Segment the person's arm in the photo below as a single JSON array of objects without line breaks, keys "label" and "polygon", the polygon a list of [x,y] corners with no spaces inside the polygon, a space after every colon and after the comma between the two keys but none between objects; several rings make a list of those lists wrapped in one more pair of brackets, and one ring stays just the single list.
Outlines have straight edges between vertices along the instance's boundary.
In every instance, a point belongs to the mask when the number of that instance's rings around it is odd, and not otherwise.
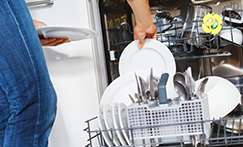
[{"label": "person's arm", "polygon": [[149,5],[149,1],[147,0],[127,0],[133,11],[134,15],[135,15],[136,23],[143,25],[144,27],[148,27],[153,24],[152,19],[152,18]]},{"label": "person's arm", "polygon": [[134,39],[140,40],[139,41],[139,47],[141,48],[143,47],[145,38],[155,38],[156,36],[156,27],[153,23],[152,16],[150,11],[149,0],[127,0],[132,9],[135,16],[136,23],[136,27],[134,29]]}]

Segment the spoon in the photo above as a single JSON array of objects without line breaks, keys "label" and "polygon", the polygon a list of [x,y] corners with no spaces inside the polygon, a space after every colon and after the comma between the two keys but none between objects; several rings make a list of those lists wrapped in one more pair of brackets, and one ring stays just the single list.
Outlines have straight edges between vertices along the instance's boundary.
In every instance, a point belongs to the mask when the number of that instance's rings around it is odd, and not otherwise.
[{"label": "spoon", "polygon": [[190,87],[190,91],[191,97],[194,95],[195,91],[195,87],[196,83],[192,75],[192,68],[190,67],[189,66],[185,72],[186,77],[187,76],[189,84],[188,82],[188,84]]},{"label": "spoon", "polygon": [[199,86],[197,90],[196,94],[199,98],[203,98],[205,93],[205,88],[207,83],[209,79],[207,78],[205,78],[199,85]]},{"label": "spoon", "polygon": [[183,73],[178,72],[178,73],[175,74],[173,80],[175,85],[175,82],[181,84],[180,85],[181,86],[178,86],[178,84],[177,85],[178,87],[182,87],[182,86],[185,87],[180,89],[185,89],[181,91],[185,91],[186,94],[184,95],[186,95],[185,100],[191,100],[190,93],[190,85],[187,85],[189,79],[188,76]]},{"label": "spoon", "polygon": [[176,81],[177,81],[181,83],[186,83],[186,78],[184,74],[180,72],[178,72],[174,75],[173,80]]},{"label": "spoon", "polygon": [[174,81],[174,87],[176,91],[180,98],[180,100],[188,100],[188,98],[189,96],[185,86],[179,82],[178,81]]}]

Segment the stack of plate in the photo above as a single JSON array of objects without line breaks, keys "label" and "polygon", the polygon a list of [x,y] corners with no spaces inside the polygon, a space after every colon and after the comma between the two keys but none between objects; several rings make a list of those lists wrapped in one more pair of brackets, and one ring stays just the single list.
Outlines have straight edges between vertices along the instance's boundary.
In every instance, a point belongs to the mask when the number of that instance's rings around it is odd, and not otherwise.
[{"label": "stack of plate", "polygon": [[100,102],[99,123],[100,128],[105,141],[108,146],[122,146],[132,145],[129,134],[127,120],[127,107],[132,104],[132,102],[129,97],[129,94],[133,95],[133,94],[137,93],[137,87],[136,83],[135,74],[145,79],[149,76],[152,68],[155,77],[160,77],[162,73],[169,73],[169,78],[168,83],[166,88],[167,90],[168,98],[172,98],[176,96],[176,92],[174,90],[173,81],[173,77],[176,71],[176,67],[174,58],[171,52],[165,45],[158,41],[150,39],[147,39],[143,48],[141,49],[138,48],[138,41],[134,41],[127,46],[123,52],[120,58],[119,67],[120,76],[109,85],[105,91]]}]

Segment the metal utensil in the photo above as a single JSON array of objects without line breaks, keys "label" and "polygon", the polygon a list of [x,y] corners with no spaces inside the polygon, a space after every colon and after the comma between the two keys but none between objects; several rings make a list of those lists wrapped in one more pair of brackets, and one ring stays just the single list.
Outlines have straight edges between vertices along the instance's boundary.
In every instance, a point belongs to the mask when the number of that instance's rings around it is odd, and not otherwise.
[{"label": "metal utensil", "polygon": [[243,75],[243,70],[240,68],[238,68],[230,64],[223,64],[216,66],[213,70],[213,74],[218,76],[228,78],[226,77],[231,77]]},{"label": "metal utensil", "polygon": [[147,101],[146,96],[146,91],[145,93],[146,89],[146,82],[140,77],[138,77],[140,85],[141,90],[140,88],[141,91],[141,95],[144,102],[146,102]]},{"label": "metal utensil", "polygon": [[151,100],[151,93],[149,89],[148,88],[145,92],[146,98],[147,100]]},{"label": "metal utensil", "polygon": [[195,87],[196,83],[192,75],[192,71],[191,67],[188,67],[185,71],[184,73],[186,86],[188,90],[190,99],[194,97],[195,91]]},{"label": "metal utensil", "polygon": [[153,71],[152,67],[150,71],[149,84],[149,88],[151,99],[151,100],[155,99],[155,90],[154,86],[155,88],[154,82]]},{"label": "metal utensil", "polygon": [[174,75],[173,80],[176,81],[177,81],[181,83],[186,83],[186,79],[184,74],[180,72],[178,72]]},{"label": "metal utensil", "polygon": [[167,80],[168,82],[169,74],[167,73],[163,73],[161,76],[158,86],[159,96],[159,102],[160,104],[164,104],[168,103],[166,88]]},{"label": "metal utensil", "polygon": [[135,93],[135,97],[138,99],[138,103],[141,103],[143,101],[141,89],[140,84],[138,78],[139,77],[135,74],[136,81],[137,87],[137,89],[138,93]]},{"label": "metal utensil", "polygon": [[141,103],[142,101],[141,97],[136,93],[134,95],[137,100],[137,103]]},{"label": "metal utensil", "polygon": [[191,78],[186,71],[184,74],[185,75],[186,83],[185,82],[186,87],[188,90],[189,97],[192,98],[193,96],[192,83]]},{"label": "metal utensil", "polygon": [[139,77],[135,74],[136,81],[138,94],[139,98],[141,95],[141,91],[139,82],[138,78]]},{"label": "metal utensil", "polygon": [[136,102],[135,98],[131,95],[129,93],[129,97],[132,102],[132,103],[136,103]]},{"label": "metal utensil", "polygon": [[226,45],[224,48],[220,49],[220,52],[227,52],[231,54],[230,56],[220,57],[215,57],[211,58],[211,65],[206,65],[208,66],[212,66],[212,73],[214,76],[218,76],[226,78],[236,76],[243,75],[243,66],[242,61],[243,56],[242,52],[242,48],[237,46],[233,44],[229,44],[231,45]]},{"label": "metal utensil", "polygon": [[222,127],[224,127],[225,128],[227,132],[234,133],[238,133],[236,134],[243,133],[243,111],[242,104],[241,106],[240,104],[236,106],[234,110],[233,110],[225,117],[221,120],[220,121],[216,121],[216,123]]},{"label": "metal utensil", "polygon": [[199,85],[198,89],[197,90],[196,94],[199,98],[203,98],[204,97],[205,89],[206,85],[208,81],[208,78],[205,78]]},{"label": "metal utensil", "polygon": [[180,100],[187,100],[189,96],[185,86],[179,82],[178,81],[174,81],[174,87],[176,91],[180,98]]},{"label": "metal utensil", "polygon": [[241,116],[237,117],[230,118],[232,117],[226,118],[227,119],[226,124],[225,126],[227,131],[234,133],[242,133],[243,131],[243,117]]},{"label": "metal utensil", "polygon": [[192,72],[192,68],[190,67],[188,67],[186,71],[186,72],[188,75],[190,79],[191,84],[189,85],[191,85],[191,89],[192,93],[195,93],[195,90],[196,82],[193,77]]},{"label": "metal utensil", "polygon": [[186,97],[185,95],[185,100],[189,100],[191,99],[190,96],[191,96],[190,93],[190,85],[188,85],[188,80],[189,82],[188,78],[189,80],[188,76],[187,76],[183,73],[177,72],[174,76],[173,80],[175,84],[175,80],[177,84],[178,83],[181,85],[176,84],[178,85],[176,86],[180,87],[184,86],[182,87],[185,87],[180,89],[184,89],[186,94],[185,93]]}]

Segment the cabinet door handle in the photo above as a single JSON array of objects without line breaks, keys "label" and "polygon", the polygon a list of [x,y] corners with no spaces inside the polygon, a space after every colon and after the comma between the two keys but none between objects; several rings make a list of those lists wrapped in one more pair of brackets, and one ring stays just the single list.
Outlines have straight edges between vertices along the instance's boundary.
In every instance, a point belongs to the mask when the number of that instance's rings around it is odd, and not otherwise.
[{"label": "cabinet door handle", "polygon": [[29,8],[30,7],[40,7],[54,4],[54,1],[52,0],[26,0],[26,2]]}]

